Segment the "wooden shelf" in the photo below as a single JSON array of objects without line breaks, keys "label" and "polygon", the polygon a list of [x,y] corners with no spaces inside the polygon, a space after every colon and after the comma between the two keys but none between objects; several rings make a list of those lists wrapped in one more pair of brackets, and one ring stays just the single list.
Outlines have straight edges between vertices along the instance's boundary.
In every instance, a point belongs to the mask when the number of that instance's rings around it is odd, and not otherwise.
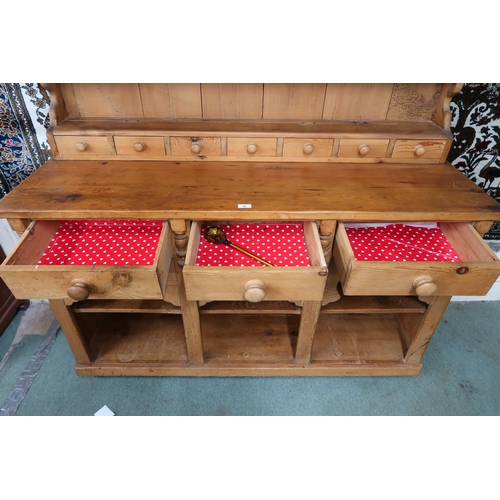
[{"label": "wooden shelf", "polygon": [[73,312],[78,314],[83,313],[96,313],[100,312],[113,313],[137,313],[160,314],[181,314],[181,308],[161,300],[87,300],[89,301],[78,302],[72,305]]},{"label": "wooden shelf", "polygon": [[315,336],[312,352],[311,363],[358,363],[362,364],[379,363],[402,363],[406,352],[406,346],[400,334],[399,327],[396,320],[392,314],[375,314],[371,315],[355,314],[353,315],[339,315],[334,317],[320,316]]},{"label": "wooden shelf", "polygon": [[133,362],[157,364],[170,362],[187,364],[188,359],[181,316],[166,316],[147,314],[128,314],[116,315],[100,314],[94,315],[95,325],[95,330],[89,345],[91,358],[95,364],[108,363],[128,364]]},{"label": "wooden shelf", "polygon": [[206,364],[211,365],[232,363],[237,364],[293,364],[293,360],[299,324],[299,317],[295,315],[289,316],[282,315],[272,316],[271,321],[256,315],[226,315],[222,316],[205,316],[201,318],[202,334]]},{"label": "wooden shelf", "polygon": [[347,314],[351,313],[358,314],[397,313],[415,313],[420,314],[425,313],[427,306],[416,297],[406,296],[399,296],[395,297],[389,296],[341,296],[341,299],[322,307],[320,314]]},{"label": "wooden shelf", "polygon": [[189,376],[218,375],[222,376],[337,375],[416,375],[420,370],[421,364],[405,365],[406,345],[400,333],[398,324],[393,314],[325,314],[320,316],[313,345],[311,364],[303,366],[294,363],[300,316],[296,314],[281,314],[271,316],[250,314],[207,314],[201,316],[201,324],[205,363],[200,366],[189,365],[181,316],[177,314],[163,314],[137,313],[110,314],[93,312],[87,315],[82,313],[82,308],[74,308],[79,310],[78,318],[87,318],[80,323],[88,330],[83,335],[92,338],[89,347],[92,363],[76,365],[76,370],[81,375],[180,375]]},{"label": "wooden shelf", "polygon": [[[340,300],[322,307],[320,313],[326,315],[355,313],[360,314],[389,313],[424,313],[427,306],[415,297],[404,296],[398,297],[380,297],[366,296],[352,297],[342,296]],[[89,300],[73,304],[72,309],[74,313],[95,313],[99,312],[116,313],[181,314],[181,308],[160,300]],[[258,303],[253,303],[245,301],[214,301],[201,306],[199,310],[201,315],[224,314],[240,314],[253,315],[270,314],[274,315],[281,314],[291,314],[300,315],[301,307],[290,302],[282,301],[266,301]]]},{"label": "wooden shelf", "polygon": [[54,131],[54,136],[85,135],[94,136],[107,134],[139,137],[140,136],[194,136],[198,137],[219,135],[235,137],[260,137],[264,135],[271,135],[275,137],[297,137],[307,134],[316,137],[357,138],[361,135],[365,138],[412,139],[450,139],[451,135],[431,121],[350,121],[294,120],[223,120],[211,119],[199,120],[179,119],[175,120],[148,118],[119,118],[111,119],[89,118],[68,118],[59,124]]}]

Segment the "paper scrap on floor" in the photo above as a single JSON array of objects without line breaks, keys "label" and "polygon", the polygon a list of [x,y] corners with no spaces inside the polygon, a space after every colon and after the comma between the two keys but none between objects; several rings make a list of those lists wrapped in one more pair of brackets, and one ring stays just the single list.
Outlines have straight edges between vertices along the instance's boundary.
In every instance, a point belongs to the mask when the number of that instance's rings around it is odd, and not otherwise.
[{"label": "paper scrap on floor", "polygon": [[104,405],[103,407],[94,414],[94,416],[113,416],[116,414],[110,410],[107,406],[108,405]]}]

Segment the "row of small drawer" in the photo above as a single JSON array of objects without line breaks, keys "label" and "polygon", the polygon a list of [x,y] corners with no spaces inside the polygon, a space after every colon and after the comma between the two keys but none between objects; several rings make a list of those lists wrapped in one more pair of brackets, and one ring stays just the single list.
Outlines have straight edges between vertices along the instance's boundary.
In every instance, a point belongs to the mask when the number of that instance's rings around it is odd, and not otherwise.
[{"label": "row of small drawer", "polygon": [[[64,299],[69,297],[74,300],[97,299],[162,299],[165,295],[174,248],[168,222],[164,224],[153,265],[39,265],[39,260],[59,227],[58,221],[34,221],[24,234],[18,244],[0,267],[0,276],[18,299]],[[356,261],[343,224],[339,222],[336,234],[333,256],[345,295],[417,295],[422,296],[485,295],[500,275],[500,262],[469,223],[448,223],[446,233],[463,262],[368,262]],[[195,265],[201,236],[201,222],[194,222],[183,269],[184,283],[188,300],[247,300],[255,302],[263,300],[286,300],[293,301],[322,299],[328,271],[316,224],[307,220],[302,225],[310,265],[303,267],[207,267]]]},{"label": "row of small drawer", "polygon": [[389,151],[390,139],[339,139],[337,144],[333,138],[288,138],[256,137],[252,138],[228,137],[223,145],[221,137],[142,137],[114,136],[112,145],[105,136],[56,136],[55,138],[60,154],[67,155],[73,154],[106,155],[114,154],[113,146],[117,155],[150,156],[210,156],[287,157],[316,157],[369,158],[388,157],[406,159],[436,159],[441,157],[446,144],[446,140],[413,140],[401,139],[395,140],[393,150]]}]

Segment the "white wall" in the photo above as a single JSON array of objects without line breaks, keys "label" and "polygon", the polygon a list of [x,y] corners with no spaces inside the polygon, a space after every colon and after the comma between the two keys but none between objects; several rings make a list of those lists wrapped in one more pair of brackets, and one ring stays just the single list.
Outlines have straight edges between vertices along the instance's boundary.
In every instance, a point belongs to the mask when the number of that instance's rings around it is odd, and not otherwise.
[{"label": "white wall", "polygon": [[6,219],[0,219],[0,245],[4,251],[7,256],[11,251],[14,246],[17,242],[19,238],[18,234],[11,229],[10,225]]}]

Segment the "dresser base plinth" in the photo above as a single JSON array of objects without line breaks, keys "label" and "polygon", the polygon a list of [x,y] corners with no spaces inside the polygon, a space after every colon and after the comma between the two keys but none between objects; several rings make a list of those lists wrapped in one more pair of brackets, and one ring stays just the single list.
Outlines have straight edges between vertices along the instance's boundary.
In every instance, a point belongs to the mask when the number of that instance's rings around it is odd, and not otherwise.
[{"label": "dresser base plinth", "polygon": [[268,365],[251,366],[245,365],[218,366],[217,364],[200,366],[188,366],[161,364],[135,364],[131,366],[124,366],[120,364],[108,365],[91,364],[87,365],[76,365],[75,370],[78,376],[154,376],[229,377],[279,377],[334,376],[417,376],[420,372],[423,365],[387,364],[347,364],[313,363],[307,366],[283,365],[276,366]]}]

